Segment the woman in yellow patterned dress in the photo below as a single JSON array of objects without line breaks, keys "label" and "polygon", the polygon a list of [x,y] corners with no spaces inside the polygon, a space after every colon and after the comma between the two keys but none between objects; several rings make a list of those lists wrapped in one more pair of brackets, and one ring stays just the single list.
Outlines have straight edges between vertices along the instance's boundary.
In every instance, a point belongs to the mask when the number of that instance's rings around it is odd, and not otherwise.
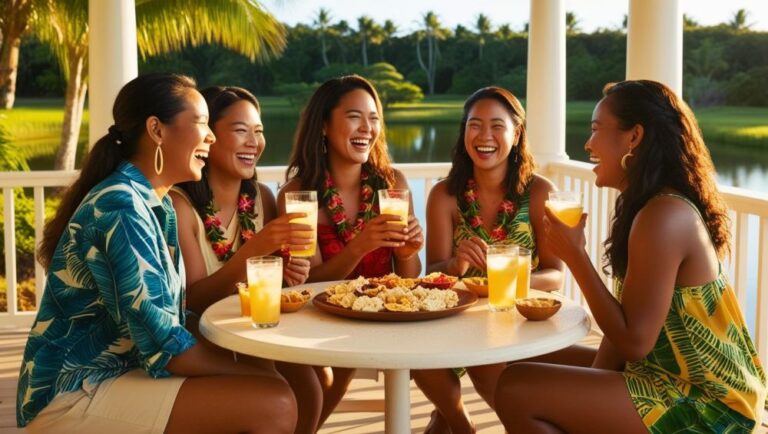
[{"label": "woman in yellow patterned dress", "polygon": [[547,210],[546,239],[572,271],[596,321],[605,335],[597,352],[568,349],[540,358],[551,363],[514,363],[503,372],[496,390],[497,411],[508,432],[545,433],[555,432],[624,433],[720,432],[749,433],[759,429],[766,393],[766,377],[733,292],[719,262],[729,250],[728,216],[725,205],[716,188],[714,168],[691,110],[669,88],[655,81],[624,81],[607,87],[592,116],[592,134],[585,147],[595,165],[596,184],[620,190],[606,247],[606,260],[616,283],[615,297],[608,291],[585,251],[584,214],[578,227],[569,229]]},{"label": "woman in yellow patterned dress", "polygon": [[[524,123],[524,110],[515,96],[503,88],[487,87],[477,91],[467,99],[457,141],[453,150],[452,168],[447,178],[434,186],[429,195],[427,209],[428,232],[427,237],[427,272],[438,271],[457,276],[486,276],[486,248],[490,243],[505,241],[529,249],[532,253],[531,287],[543,290],[555,290],[561,287],[563,264],[539,237],[543,230],[544,203],[555,186],[544,177],[534,174],[534,162],[528,146]],[[454,434],[473,431],[472,425],[461,400],[460,384],[457,375],[450,369],[413,371],[414,380],[436,407],[428,432],[446,432],[446,424]],[[491,406],[498,377],[506,365],[505,363],[466,368],[478,392]]]}]

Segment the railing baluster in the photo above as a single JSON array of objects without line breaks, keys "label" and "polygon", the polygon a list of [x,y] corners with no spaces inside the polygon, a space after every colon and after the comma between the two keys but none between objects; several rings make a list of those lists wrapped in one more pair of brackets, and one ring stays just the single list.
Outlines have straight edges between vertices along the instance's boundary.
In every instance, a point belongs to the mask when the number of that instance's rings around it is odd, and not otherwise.
[{"label": "railing baluster", "polygon": [[35,283],[36,307],[40,306],[42,296],[46,281],[45,271],[42,266],[38,261],[37,254],[37,245],[43,238],[43,230],[45,222],[45,208],[44,187],[37,185],[34,189],[34,208],[35,236],[35,250],[34,254],[35,268]]},{"label": "railing baluster", "polygon": [[4,208],[4,234],[5,264],[6,294],[7,312],[10,316],[14,316],[18,313],[17,300],[17,281],[16,258],[16,244],[15,221],[14,196],[14,190],[11,186],[10,188],[3,188]]},{"label": "railing baluster", "polygon": [[748,270],[748,261],[745,259],[748,258],[749,222],[749,214],[738,212],[736,221],[735,250],[736,258],[743,258],[735,263],[734,278],[734,288],[742,311],[746,312],[747,308],[746,304],[747,300]]},{"label": "railing baluster", "polygon": [[764,367],[768,367],[768,217],[762,217],[759,222],[758,254],[757,285],[757,306],[755,320],[756,342],[757,350]]}]

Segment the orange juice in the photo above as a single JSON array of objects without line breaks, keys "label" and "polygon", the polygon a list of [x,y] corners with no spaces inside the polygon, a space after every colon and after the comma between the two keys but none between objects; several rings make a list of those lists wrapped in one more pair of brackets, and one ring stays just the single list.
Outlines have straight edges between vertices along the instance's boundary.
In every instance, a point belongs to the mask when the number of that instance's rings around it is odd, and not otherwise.
[{"label": "orange juice", "polygon": [[516,296],[517,299],[527,298],[530,285],[531,255],[529,250],[525,249],[520,249],[518,259],[517,281]]},{"label": "orange juice", "polygon": [[549,200],[546,204],[549,208],[557,217],[563,223],[571,227],[577,226],[581,218],[583,212],[583,208],[581,204]]},{"label": "orange juice", "polygon": [[276,326],[279,322],[282,279],[282,258],[269,256],[247,258],[247,270],[248,290],[250,301],[250,314],[253,327],[258,328],[267,328]]},{"label": "orange juice", "polygon": [[517,286],[518,268],[519,268],[517,252],[517,247],[511,246],[503,246],[507,248],[493,249],[497,246],[489,246],[487,257],[487,269],[489,293],[489,308],[493,311],[506,311],[514,308]]},{"label": "orange juice", "polygon": [[408,224],[409,208],[409,203],[407,200],[393,199],[381,199],[380,204],[381,214],[388,214],[400,216],[402,221],[394,222],[389,222],[393,224],[399,224],[405,226]]},{"label": "orange juice", "polygon": [[316,250],[316,241],[318,214],[317,202],[286,202],[286,213],[304,213],[308,216],[301,218],[292,219],[290,223],[305,224],[311,226],[312,228],[311,232],[302,233],[308,235],[312,238],[309,242],[310,246],[308,249],[300,250],[293,250],[290,252],[291,256],[298,257],[314,257]]},{"label": "orange juice", "polygon": [[247,286],[243,285],[243,286],[238,287],[238,291],[240,303],[241,311],[241,316],[246,316],[246,317],[251,315],[249,290]]}]

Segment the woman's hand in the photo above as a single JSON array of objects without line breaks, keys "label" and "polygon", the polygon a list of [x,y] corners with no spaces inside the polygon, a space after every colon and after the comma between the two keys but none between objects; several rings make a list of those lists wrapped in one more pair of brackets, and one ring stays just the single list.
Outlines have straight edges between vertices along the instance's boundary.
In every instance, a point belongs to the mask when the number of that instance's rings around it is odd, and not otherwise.
[{"label": "woman's hand", "polygon": [[486,254],[488,246],[482,239],[476,236],[473,236],[460,242],[455,252],[454,262],[456,269],[457,275],[461,276],[465,274],[470,266],[474,267],[480,270],[486,270]]},{"label": "woman's hand", "polygon": [[408,222],[408,227],[407,240],[403,246],[395,248],[393,253],[398,260],[405,260],[409,259],[420,251],[424,243],[422,229],[417,219],[413,215],[409,215]]},{"label": "woman's hand", "polygon": [[580,221],[575,227],[571,227],[561,222],[551,211],[548,207],[545,207],[544,226],[544,236],[552,253],[563,260],[569,267],[577,257],[585,251],[586,241],[584,230],[587,218],[587,213],[582,214]]},{"label": "woman's hand", "polygon": [[290,223],[290,220],[298,218],[305,217],[306,213],[288,213],[269,222],[245,244],[261,254],[268,254],[282,249],[295,250],[305,250],[310,248],[313,236],[311,226],[306,224]]},{"label": "woman's hand", "polygon": [[352,248],[355,253],[361,257],[372,251],[382,247],[389,247],[396,248],[403,247],[408,239],[408,228],[398,224],[392,224],[401,220],[399,216],[383,214],[373,218],[366,223],[364,229],[353,239],[349,242],[348,247]]},{"label": "woman's hand", "polygon": [[310,268],[310,262],[308,258],[298,257],[290,257],[284,258],[283,265],[283,277],[287,286],[293,286],[302,284],[308,279]]}]

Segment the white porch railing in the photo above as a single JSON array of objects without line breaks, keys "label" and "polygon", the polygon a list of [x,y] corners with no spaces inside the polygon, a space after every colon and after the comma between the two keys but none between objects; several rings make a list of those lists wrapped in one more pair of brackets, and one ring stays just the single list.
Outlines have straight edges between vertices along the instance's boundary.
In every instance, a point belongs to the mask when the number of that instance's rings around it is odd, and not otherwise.
[{"label": "white porch railing", "polygon": [[[733,255],[725,265],[763,361],[768,360],[768,195],[732,187],[721,187],[729,207],[733,224]],[[3,191],[5,271],[8,311],[0,314],[0,327],[29,327],[36,312],[20,312],[17,307],[16,247],[14,217],[14,188],[33,188],[35,240],[41,240],[44,221],[44,188],[67,186],[74,178],[77,172],[36,171],[0,173],[0,187]],[[610,215],[616,196],[615,190],[595,188],[591,164],[572,161],[550,163],[542,173],[557,184],[560,189],[584,192],[585,210],[590,216],[587,229],[588,249],[594,263],[600,265],[603,252],[602,241],[606,238],[610,224]],[[424,214],[427,195],[436,181],[447,174],[450,167],[449,163],[412,163],[395,165],[409,180],[417,216],[425,225]],[[284,180],[285,166],[271,166],[258,168],[259,180],[274,187]],[[582,295],[569,273],[563,293],[568,297],[585,305]],[[36,262],[35,273],[36,298],[39,304],[45,282],[45,271]],[[607,285],[611,285],[610,279],[604,277]]]}]

